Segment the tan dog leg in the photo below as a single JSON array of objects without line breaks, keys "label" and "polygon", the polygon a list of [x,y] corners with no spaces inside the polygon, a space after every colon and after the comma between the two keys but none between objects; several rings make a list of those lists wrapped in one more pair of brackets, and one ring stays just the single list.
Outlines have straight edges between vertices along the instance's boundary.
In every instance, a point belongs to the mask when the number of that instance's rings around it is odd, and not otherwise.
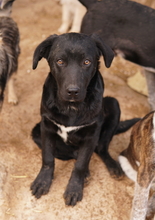
[{"label": "tan dog leg", "polygon": [[8,102],[13,104],[17,104],[18,103],[18,99],[15,92],[14,85],[14,79],[12,75],[8,81]]},{"label": "tan dog leg", "polygon": [[59,33],[66,33],[68,30],[72,22],[72,18],[70,12],[69,5],[63,4],[62,7],[62,24],[58,30]]},{"label": "tan dog leg", "polygon": [[82,20],[84,15],[86,12],[86,11],[85,7],[79,4],[75,10],[76,10],[74,15],[72,27],[70,30],[70,32],[80,32]]},{"label": "tan dog leg", "polygon": [[147,211],[147,207],[148,199],[149,195],[150,185],[146,188],[142,187],[136,182],[135,187],[135,191],[132,208],[131,214],[131,218],[129,219],[134,220],[145,220],[145,218]]}]

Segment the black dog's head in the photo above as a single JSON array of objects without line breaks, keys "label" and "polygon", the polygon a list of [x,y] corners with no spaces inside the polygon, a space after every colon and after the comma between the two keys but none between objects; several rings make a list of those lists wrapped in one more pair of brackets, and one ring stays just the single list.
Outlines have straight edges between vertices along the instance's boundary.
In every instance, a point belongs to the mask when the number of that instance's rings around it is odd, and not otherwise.
[{"label": "black dog's head", "polygon": [[88,36],[88,35],[76,33],[69,33],[67,34],[63,34],[59,36],[57,35],[53,35],[49,37],[40,44],[36,49],[34,53],[33,62],[33,69],[37,68],[38,62],[42,57],[46,58],[48,63],[50,67],[50,71],[55,79],[57,86],[57,94],[59,99],[63,101],[72,102],[81,102],[86,98],[87,88],[91,80],[95,74],[98,70],[98,62],[101,55],[103,55],[106,67],[110,67],[112,61],[114,56],[114,54],[112,50],[100,40],[100,38],[95,35]]}]

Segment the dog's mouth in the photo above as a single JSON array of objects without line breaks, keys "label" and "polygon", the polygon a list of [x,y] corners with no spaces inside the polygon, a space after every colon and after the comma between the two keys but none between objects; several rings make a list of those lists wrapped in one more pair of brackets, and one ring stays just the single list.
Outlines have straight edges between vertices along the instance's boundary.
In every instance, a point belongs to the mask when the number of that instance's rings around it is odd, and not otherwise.
[{"label": "dog's mouth", "polygon": [[84,98],[83,94],[82,96],[80,95],[72,97],[67,96],[69,97],[65,97],[67,102],[69,102],[70,104],[74,103],[72,104],[76,103],[79,103],[83,102],[85,98]]},{"label": "dog's mouth", "polygon": [[83,102],[84,100],[80,98],[76,97],[78,98],[72,98],[59,96],[59,101],[63,103],[67,103],[66,104],[68,103],[68,105],[75,105]]},{"label": "dog's mouth", "polygon": [[59,97],[62,102],[67,102],[65,103],[73,104],[78,103],[76,104],[83,102],[84,101],[84,97],[80,95],[76,96],[61,95]]},{"label": "dog's mouth", "polygon": [[67,101],[64,101],[70,105],[75,105],[83,102],[83,100],[76,100],[70,99],[72,100],[65,100]]},{"label": "dog's mouth", "polygon": [[77,100],[73,99],[72,99],[67,102],[74,103],[79,102]]}]

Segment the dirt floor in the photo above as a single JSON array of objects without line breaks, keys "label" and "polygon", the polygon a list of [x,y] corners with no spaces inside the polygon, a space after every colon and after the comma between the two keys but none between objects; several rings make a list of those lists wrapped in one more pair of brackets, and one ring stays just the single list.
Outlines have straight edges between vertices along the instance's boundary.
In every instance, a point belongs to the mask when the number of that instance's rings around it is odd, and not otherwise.
[{"label": "dirt floor", "polygon": [[[104,164],[96,154],[93,154],[90,164],[91,177],[89,183],[84,189],[84,193],[83,200],[74,207],[66,207],[63,198],[63,194],[72,170],[74,162],[73,160],[64,162],[56,159],[55,177],[49,193],[38,200],[31,195],[30,186],[40,169],[41,165],[41,152],[31,139],[30,133],[32,128],[40,119],[39,109],[43,83],[49,70],[48,66],[45,60],[41,60],[36,71],[32,70],[32,58],[34,50],[39,43],[51,34],[58,33],[57,30],[61,23],[61,7],[56,1],[52,0],[37,1],[37,0],[18,0],[14,2],[12,16],[18,24],[21,37],[21,54],[19,60],[19,68],[15,80],[16,88],[19,100],[19,104],[14,106],[7,103],[7,89],[0,120],[0,219],[3,220],[97,220],[128,220],[130,212],[133,195],[134,186],[133,182],[125,177],[124,179],[119,181],[111,178]],[[101,70],[104,78],[105,86],[105,95],[116,97],[119,100],[122,113],[120,118],[124,120],[134,117],[141,117],[149,112],[149,106],[147,101],[147,97],[136,92],[127,86],[126,81],[128,77],[135,74],[140,68],[116,57],[111,68],[106,70],[102,65]],[[112,141],[110,147],[110,153],[116,160],[120,151],[127,147],[131,130],[125,133],[115,136]]]}]

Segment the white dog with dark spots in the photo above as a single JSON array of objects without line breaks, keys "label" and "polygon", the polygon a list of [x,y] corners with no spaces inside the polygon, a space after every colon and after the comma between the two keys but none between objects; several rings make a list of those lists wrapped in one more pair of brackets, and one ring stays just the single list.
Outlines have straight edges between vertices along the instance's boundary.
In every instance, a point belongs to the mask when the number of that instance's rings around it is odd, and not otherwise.
[{"label": "white dog with dark spots", "polygon": [[119,157],[119,161],[122,168],[125,173],[129,178],[135,182],[135,189],[133,202],[132,207],[131,216],[130,220],[151,220],[155,219],[154,215],[155,213],[155,205],[154,207],[155,199],[155,111],[148,114],[142,119],[134,125],[131,135],[130,143],[127,149],[123,151]]}]

